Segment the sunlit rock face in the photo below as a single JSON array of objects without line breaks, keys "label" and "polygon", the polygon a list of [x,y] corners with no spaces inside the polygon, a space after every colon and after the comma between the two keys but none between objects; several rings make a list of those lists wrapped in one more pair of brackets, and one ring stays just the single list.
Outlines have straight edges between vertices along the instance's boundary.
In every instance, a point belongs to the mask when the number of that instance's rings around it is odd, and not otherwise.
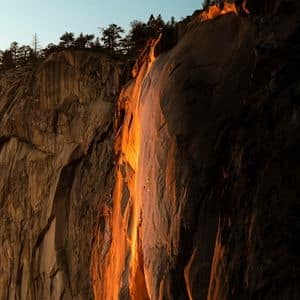
[{"label": "sunlit rock face", "polygon": [[[292,245],[297,233],[296,216],[299,165],[296,152],[299,146],[299,126],[298,109],[294,103],[299,96],[299,78],[296,65],[292,69],[287,52],[299,61],[297,36],[297,7],[293,16],[286,14],[286,7],[281,7],[276,15],[265,19],[268,25],[254,24],[251,19],[230,14],[208,22],[191,24],[185,35],[172,50],[159,56],[148,71],[149,61],[146,60],[137,77],[125,87],[119,100],[118,138],[115,143],[115,149],[118,159],[116,170],[116,183],[112,197],[112,204],[104,206],[93,258],[94,291],[96,299],[295,299],[300,296],[296,283],[299,273],[296,249]],[[286,32],[282,32],[279,20],[285,23]]]},{"label": "sunlit rock face", "polygon": [[299,148],[300,143],[299,6],[298,1],[263,1],[264,16],[259,15],[258,1],[250,1],[246,2],[251,16],[231,13],[203,22],[198,15],[182,30],[178,44],[172,49],[157,56],[155,49],[158,41],[152,41],[142,63],[134,71],[134,78],[121,89],[122,65],[117,61],[94,54],[66,52],[50,57],[34,75],[1,78],[0,83],[0,172],[0,299],[81,299],[118,300],[211,299],[215,300],[258,299],[299,299],[299,224],[298,220],[300,175]]},{"label": "sunlit rock face", "polygon": [[117,96],[119,92],[122,67],[119,62],[97,54],[87,54],[83,52],[62,52],[52,56],[34,73],[23,73],[16,77],[11,75],[0,80],[0,210],[0,299],[92,299],[92,288],[90,272],[90,263],[93,237],[98,218],[98,204],[105,200],[110,191],[110,178],[113,168],[113,137],[112,124]]},{"label": "sunlit rock face", "polygon": [[[220,197],[218,186],[222,173],[217,161],[218,157],[214,148],[226,121],[236,117],[242,108],[247,89],[240,89],[240,84],[248,88],[254,58],[251,52],[252,33],[248,21],[231,15],[214,22],[193,25],[174,49],[160,56],[152,65],[149,73],[147,60],[135,80],[126,87],[120,97],[119,115],[125,114],[119,131],[121,136],[116,145],[117,154],[121,157],[117,167],[117,179],[112,206],[104,221],[112,227],[111,234],[102,233],[100,243],[104,244],[106,251],[101,250],[102,255],[98,261],[95,294],[98,299],[196,299],[204,299],[207,295],[219,217]],[[136,291],[143,291],[143,297]],[[244,67],[238,67],[243,61]]]}]

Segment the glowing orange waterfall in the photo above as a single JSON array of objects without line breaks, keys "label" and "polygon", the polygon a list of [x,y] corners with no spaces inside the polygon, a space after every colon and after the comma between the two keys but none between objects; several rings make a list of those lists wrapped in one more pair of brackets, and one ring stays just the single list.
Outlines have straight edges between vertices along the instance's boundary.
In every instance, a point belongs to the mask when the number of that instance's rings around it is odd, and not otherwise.
[{"label": "glowing orange waterfall", "polygon": [[98,233],[93,250],[92,267],[93,283],[95,298],[101,300],[110,300],[125,299],[129,298],[138,300],[149,299],[144,277],[142,252],[140,250],[141,246],[139,242],[140,204],[137,191],[138,187],[137,176],[138,164],[140,149],[140,129],[139,104],[141,91],[144,81],[148,74],[155,59],[154,50],[161,37],[151,42],[150,49],[146,59],[136,75],[134,81],[126,88],[121,92],[118,111],[125,113],[122,126],[117,134],[115,146],[115,151],[118,158],[116,166],[116,174],[114,190],[112,200],[112,208],[104,207],[102,214],[104,216],[107,228],[111,228],[111,233],[106,234]]},{"label": "glowing orange waterfall", "polygon": [[220,241],[221,237],[221,223],[219,218],[219,221],[218,230],[217,234],[213,259],[211,271],[210,281],[208,293],[207,300],[215,300],[222,299],[226,298],[226,294],[228,286],[228,281],[226,273],[226,268],[223,264],[223,258],[225,254],[224,247],[221,243]]},{"label": "glowing orange waterfall", "polygon": [[[225,1],[222,5],[217,5],[217,4],[209,6],[206,11],[201,12],[200,17],[202,21],[205,21],[214,19],[220,16],[225,15],[231,13],[238,15],[238,9],[235,3],[230,3]],[[247,0],[244,0],[241,6],[243,10],[246,14],[250,14],[250,12],[246,6],[247,6]]]},{"label": "glowing orange waterfall", "polygon": [[223,7],[222,7],[219,5],[215,5],[209,6],[207,10],[203,12],[202,12],[200,16],[203,21],[210,20],[222,15],[228,14],[229,13],[233,13],[238,14],[237,9],[235,4],[233,3],[224,2]]}]

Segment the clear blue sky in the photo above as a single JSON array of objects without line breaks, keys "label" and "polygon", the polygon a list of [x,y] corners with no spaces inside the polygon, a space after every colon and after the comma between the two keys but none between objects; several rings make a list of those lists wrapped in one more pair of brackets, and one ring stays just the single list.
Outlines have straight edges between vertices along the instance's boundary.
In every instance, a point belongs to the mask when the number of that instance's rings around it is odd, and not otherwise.
[{"label": "clear blue sky", "polygon": [[165,20],[169,20],[171,16],[175,16],[176,20],[180,20],[181,18],[192,14],[195,10],[200,8],[202,1],[197,0],[112,0],[0,0],[1,7],[0,12],[0,49],[8,48],[12,41],[16,41],[22,44],[31,44],[34,33],[37,33],[41,46],[45,46],[51,42],[56,43],[61,35],[67,31],[73,32],[77,34],[80,32],[98,34],[98,27],[104,27],[112,23],[120,25],[127,30],[131,21],[136,19],[146,21],[152,12],[155,15],[161,14]]}]

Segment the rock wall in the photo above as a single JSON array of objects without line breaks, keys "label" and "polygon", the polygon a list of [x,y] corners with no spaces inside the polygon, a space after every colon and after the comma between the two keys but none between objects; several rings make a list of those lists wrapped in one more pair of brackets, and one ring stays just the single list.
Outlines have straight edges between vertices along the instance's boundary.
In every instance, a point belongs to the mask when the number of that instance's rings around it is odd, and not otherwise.
[{"label": "rock wall", "polygon": [[296,284],[299,273],[296,250],[293,245],[296,240],[299,184],[297,179],[299,171],[297,155],[300,121],[298,116],[299,78],[296,65],[299,60],[299,5],[285,2],[277,6],[276,12],[265,16],[239,17],[232,14],[202,23],[195,19],[175,48],[158,57],[149,70],[149,61],[145,61],[137,77],[123,89],[119,102],[119,137],[116,142],[116,153],[119,158],[116,170],[116,182],[111,205],[103,206],[102,229],[99,233],[93,262],[95,299],[299,299],[299,289]]},{"label": "rock wall", "polygon": [[90,263],[94,232],[98,218],[98,204],[105,200],[111,189],[111,178],[113,167],[113,117],[116,100],[120,87],[123,67],[120,63],[102,55],[68,51],[50,56],[36,72],[26,72],[1,78],[0,115],[0,173],[0,299],[92,299]]},{"label": "rock wall", "polygon": [[258,1],[248,1],[247,8],[254,13],[250,16],[230,14],[204,22],[195,15],[182,32],[178,44],[172,49],[156,57],[158,40],[151,42],[148,53],[135,71],[133,79],[124,86],[121,92],[123,67],[121,63],[101,55],[81,52],[64,52],[53,55],[36,72],[0,78],[0,218],[0,299],[106,299],[113,300],[216,299],[299,299],[299,226],[298,217],[299,205],[300,85],[299,69],[300,55],[300,4],[294,0],[268,0],[259,8]]}]

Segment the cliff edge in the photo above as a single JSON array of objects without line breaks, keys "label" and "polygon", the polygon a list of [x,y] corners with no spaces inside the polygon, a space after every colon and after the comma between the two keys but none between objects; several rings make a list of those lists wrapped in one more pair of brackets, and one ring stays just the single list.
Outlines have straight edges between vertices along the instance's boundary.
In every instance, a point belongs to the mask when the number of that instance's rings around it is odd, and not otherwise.
[{"label": "cliff edge", "polygon": [[156,50],[160,39],[149,42],[149,50],[130,81],[123,85],[123,63],[102,55],[70,51],[53,54],[36,72],[0,77],[0,299],[84,299],[117,300],[208,299],[219,300],[242,299],[300,299],[299,282],[300,271],[298,256],[300,164],[300,79],[299,75],[300,49],[300,4],[294,0],[265,0],[261,10],[249,0],[250,15],[231,13],[205,21],[195,15],[185,27],[176,46],[158,56]]}]

